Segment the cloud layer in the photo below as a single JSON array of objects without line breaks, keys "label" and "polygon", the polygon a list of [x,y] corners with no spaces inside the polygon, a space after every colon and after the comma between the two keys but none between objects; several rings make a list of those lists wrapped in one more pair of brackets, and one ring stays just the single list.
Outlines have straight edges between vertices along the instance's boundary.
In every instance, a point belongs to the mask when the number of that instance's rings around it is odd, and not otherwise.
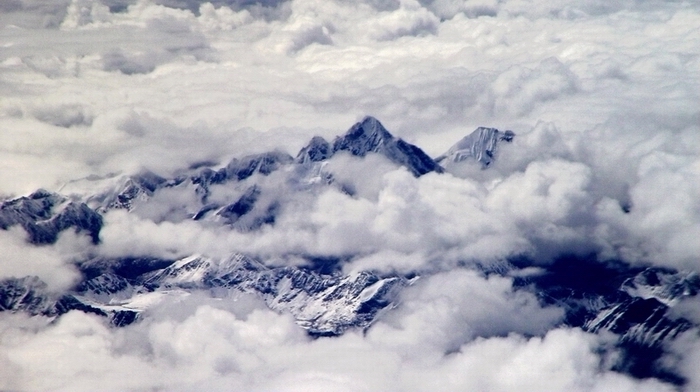
[{"label": "cloud layer", "polygon": [[[368,334],[349,332],[338,338],[312,340],[301,331],[289,316],[279,315],[246,297],[224,302],[205,298],[188,297],[166,305],[141,323],[115,330],[105,327],[101,319],[79,312],[68,313],[49,327],[38,326],[41,320],[27,320],[19,315],[3,315],[2,388],[7,389],[77,390],[196,390],[332,390],[343,391],[400,389],[409,391],[442,390],[496,390],[500,391],[571,390],[589,391],[602,390],[672,390],[653,380],[635,381],[601,367],[600,358],[595,352],[606,345],[604,339],[573,329],[553,329],[541,337],[526,338],[519,334],[491,337],[498,329],[479,330],[496,319],[507,329],[524,332],[545,326],[556,318],[556,311],[537,308],[534,298],[512,297],[506,281],[487,281],[467,272],[454,277],[447,274],[430,277],[425,283],[410,289],[405,310],[372,328]],[[479,301],[485,307],[462,306],[467,297]],[[452,312],[461,301],[458,314]],[[463,290],[447,290],[456,285]],[[472,340],[476,333],[485,337]],[[466,328],[455,332],[458,325]]]},{"label": "cloud layer", "polygon": [[[84,255],[182,257],[196,252],[217,256],[236,251],[257,255],[269,263],[298,263],[297,255],[354,256],[343,268],[346,273],[363,270],[425,274],[401,295],[401,304],[364,333],[355,331],[334,339],[309,339],[288,315],[278,315],[247,296],[224,301],[194,294],[160,305],[142,322],[116,331],[90,315],[71,312],[49,326],[45,319],[0,313],[0,389],[19,390],[437,390],[672,390],[656,380],[635,380],[610,370],[616,353],[607,337],[559,327],[563,311],[555,307],[542,307],[534,296],[514,289],[510,278],[484,277],[457,266],[500,262],[513,255],[525,255],[543,264],[564,253],[700,271],[700,73],[700,7],[693,2],[507,1],[473,0],[328,1],[301,0],[252,2],[243,1],[13,0],[0,5],[0,196],[19,196],[43,188],[66,191],[80,188],[72,180],[106,176],[106,181],[82,181],[94,188],[145,169],[167,176],[204,161],[224,165],[232,158],[278,148],[293,155],[315,134],[331,140],[367,113],[378,117],[391,132],[437,156],[480,125],[514,130],[517,138],[500,149],[495,163],[488,170],[466,163],[449,174],[418,177],[378,157],[335,156],[326,166],[339,183],[353,186],[353,197],[333,187],[300,192],[279,173],[257,179],[267,203],[281,202],[276,224],[249,233],[183,219],[195,195],[171,189],[154,195],[155,202],[132,212],[107,212],[99,246],[66,231],[55,246],[28,247],[20,230],[0,231],[0,278],[37,275],[58,291],[79,278],[73,263]],[[664,360],[697,385],[698,338],[690,331]],[[251,183],[211,188],[213,200],[237,199]],[[692,319],[698,307],[689,302],[684,308]]]}]

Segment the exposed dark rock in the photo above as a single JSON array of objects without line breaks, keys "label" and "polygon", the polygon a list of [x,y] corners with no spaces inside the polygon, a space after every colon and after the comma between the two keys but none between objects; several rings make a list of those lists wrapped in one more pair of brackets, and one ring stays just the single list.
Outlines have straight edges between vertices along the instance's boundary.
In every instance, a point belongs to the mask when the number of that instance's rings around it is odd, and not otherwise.
[{"label": "exposed dark rock", "polygon": [[99,242],[99,235],[102,225],[102,216],[83,203],[69,201],[64,197],[57,194],[40,190],[30,195],[3,202],[0,206],[0,228],[5,230],[14,225],[21,225],[28,234],[30,242],[36,244],[50,244],[56,241],[60,232],[72,227],[78,232],[87,232],[95,244]]}]

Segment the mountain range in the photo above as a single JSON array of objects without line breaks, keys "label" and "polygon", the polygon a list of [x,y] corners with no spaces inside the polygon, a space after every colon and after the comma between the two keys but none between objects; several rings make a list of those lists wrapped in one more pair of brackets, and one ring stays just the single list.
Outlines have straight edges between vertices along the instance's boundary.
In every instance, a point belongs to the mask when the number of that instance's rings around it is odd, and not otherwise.
[{"label": "mountain range", "polygon": [[[30,243],[40,246],[56,242],[60,232],[70,229],[88,235],[93,244],[99,244],[104,214],[115,209],[151,214],[152,220],[189,220],[208,225],[218,225],[241,231],[253,231],[274,224],[286,201],[263,180],[275,172],[284,178],[285,193],[309,192],[333,186],[352,196],[355,191],[328,168],[328,162],[340,154],[361,158],[374,155],[419,177],[428,173],[448,173],[459,165],[476,165],[487,171],[497,160],[503,146],[516,138],[515,132],[481,127],[458,142],[445,153],[433,159],[420,148],[392,135],[377,119],[368,116],[332,141],[316,136],[294,156],[279,150],[235,158],[221,168],[213,165],[186,169],[170,179],[150,172],[121,177],[117,175],[89,178],[65,185],[60,194],[40,189],[29,195],[3,201],[0,205],[0,229],[22,226]],[[223,298],[252,294],[261,298],[273,310],[290,313],[307,332],[316,337],[341,335],[348,329],[367,329],[383,314],[400,305],[400,293],[420,276],[370,271],[342,274],[343,258],[326,259],[309,255],[298,255],[306,262],[298,266],[271,266],[249,255],[236,253],[221,258],[198,254],[170,260],[137,255],[125,258],[91,257],[76,263],[83,279],[67,292],[53,293],[44,282],[33,276],[18,276],[0,280],[0,310],[57,317],[73,309],[106,317],[115,328],[131,324],[147,316],[147,310],[165,299],[201,292]],[[673,313],[674,306],[684,298],[695,296],[700,288],[700,278],[695,273],[650,267],[640,267],[612,261],[601,262],[593,258],[561,259],[543,267],[544,273],[515,278],[516,289],[532,291],[543,304],[558,306],[566,311],[561,324],[594,332],[607,331],[617,336],[617,345],[625,354],[616,367],[638,377],[655,376],[682,384],[681,378],[654,365],[668,342],[695,324]],[[168,208],[168,215],[153,215],[153,203],[159,203],[158,194],[165,190],[191,196],[197,202]],[[516,259],[495,269],[475,266],[481,274],[518,275],[511,272],[535,265],[533,260]],[[230,186],[230,192],[222,196],[216,186]]]}]

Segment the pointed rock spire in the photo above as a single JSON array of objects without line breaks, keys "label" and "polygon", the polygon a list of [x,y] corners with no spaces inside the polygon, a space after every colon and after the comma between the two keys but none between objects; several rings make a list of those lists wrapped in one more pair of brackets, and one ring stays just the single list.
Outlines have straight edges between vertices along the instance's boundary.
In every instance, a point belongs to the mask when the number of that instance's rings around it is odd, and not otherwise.
[{"label": "pointed rock spire", "polygon": [[326,160],[332,156],[333,152],[331,144],[323,138],[319,136],[314,136],[311,140],[308,145],[302,148],[295,159],[296,163],[318,162]]},{"label": "pointed rock spire", "polygon": [[357,156],[364,156],[370,152],[380,152],[390,143],[395,139],[383,126],[375,117],[367,116],[360,122],[353,125],[347,133],[342,137],[336,138],[333,144],[333,151],[348,151]]},{"label": "pointed rock spire", "polygon": [[370,153],[377,153],[383,155],[393,162],[408,168],[416,177],[432,171],[443,172],[442,168],[418,147],[393,136],[377,119],[371,116],[367,116],[361,121],[352,126],[345,135],[337,137],[331,145],[321,137],[314,137],[309,144],[300,151],[295,161],[301,163],[310,161],[315,162],[326,160],[338,152],[344,151],[356,156],[363,157]]}]

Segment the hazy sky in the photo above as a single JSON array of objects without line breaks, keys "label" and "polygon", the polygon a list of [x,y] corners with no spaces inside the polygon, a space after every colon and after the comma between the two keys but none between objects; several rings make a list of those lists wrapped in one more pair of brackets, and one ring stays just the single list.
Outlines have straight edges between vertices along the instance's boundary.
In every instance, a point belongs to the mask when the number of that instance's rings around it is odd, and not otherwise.
[{"label": "hazy sky", "polygon": [[[70,180],[112,173],[130,174],[147,169],[166,176],[197,162],[227,163],[232,157],[279,148],[293,155],[315,134],[331,139],[366,115],[374,115],[393,133],[437,156],[480,125],[513,130],[517,135],[487,172],[468,168],[454,176],[430,174],[418,179],[380,159],[360,161],[342,156],[329,164],[339,178],[357,182],[359,197],[352,198],[332,189],[312,195],[288,194],[274,174],[261,185],[289,202],[273,228],[246,234],[167,220],[167,209],[140,213],[108,212],[99,247],[70,232],[55,245],[39,248],[26,246],[21,230],[0,231],[0,276],[38,275],[55,288],[67,287],[79,276],[72,263],[88,250],[113,257],[131,253],[169,257],[198,253],[221,255],[237,250],[263,257],[280,257],[290,252],[334,255],[361,252],[346,268],[347,272],[369,268],[382,271],[432,271],[403,293],[402,305],[364,334],[352,331],[339,338],[310,340],[288,315],[278,315],[251,298],[227,304],[197,294],[157,307],[142,323],[115,330],[90,315],[72,312],[48,327],[44,320],[0,313],[0,390],[326,390],[660,391],[668,387],[653,380],[638,381],[608,370],[612,360],[599,352],[611,339],[557,326],[562,310],[539,305],[533,295],[513,290],[510,278],[481,276],[453,266],[464,260],[496,261],[522,252],[544,262],[559,254],[596,252],[600,257],[700,271],[700,3],[692,1],[363,0],[220,1],[6,0],[0,2],[0,196],[22,196],[40,187],[59,191]],[[688,333],[666,362],[690,378],[689,390],[700,388],[700,338]],[[189,203],[180,194],[157,195],[163,206]],[[692,300],[680,309],[700,321],[700,305]]]}]

